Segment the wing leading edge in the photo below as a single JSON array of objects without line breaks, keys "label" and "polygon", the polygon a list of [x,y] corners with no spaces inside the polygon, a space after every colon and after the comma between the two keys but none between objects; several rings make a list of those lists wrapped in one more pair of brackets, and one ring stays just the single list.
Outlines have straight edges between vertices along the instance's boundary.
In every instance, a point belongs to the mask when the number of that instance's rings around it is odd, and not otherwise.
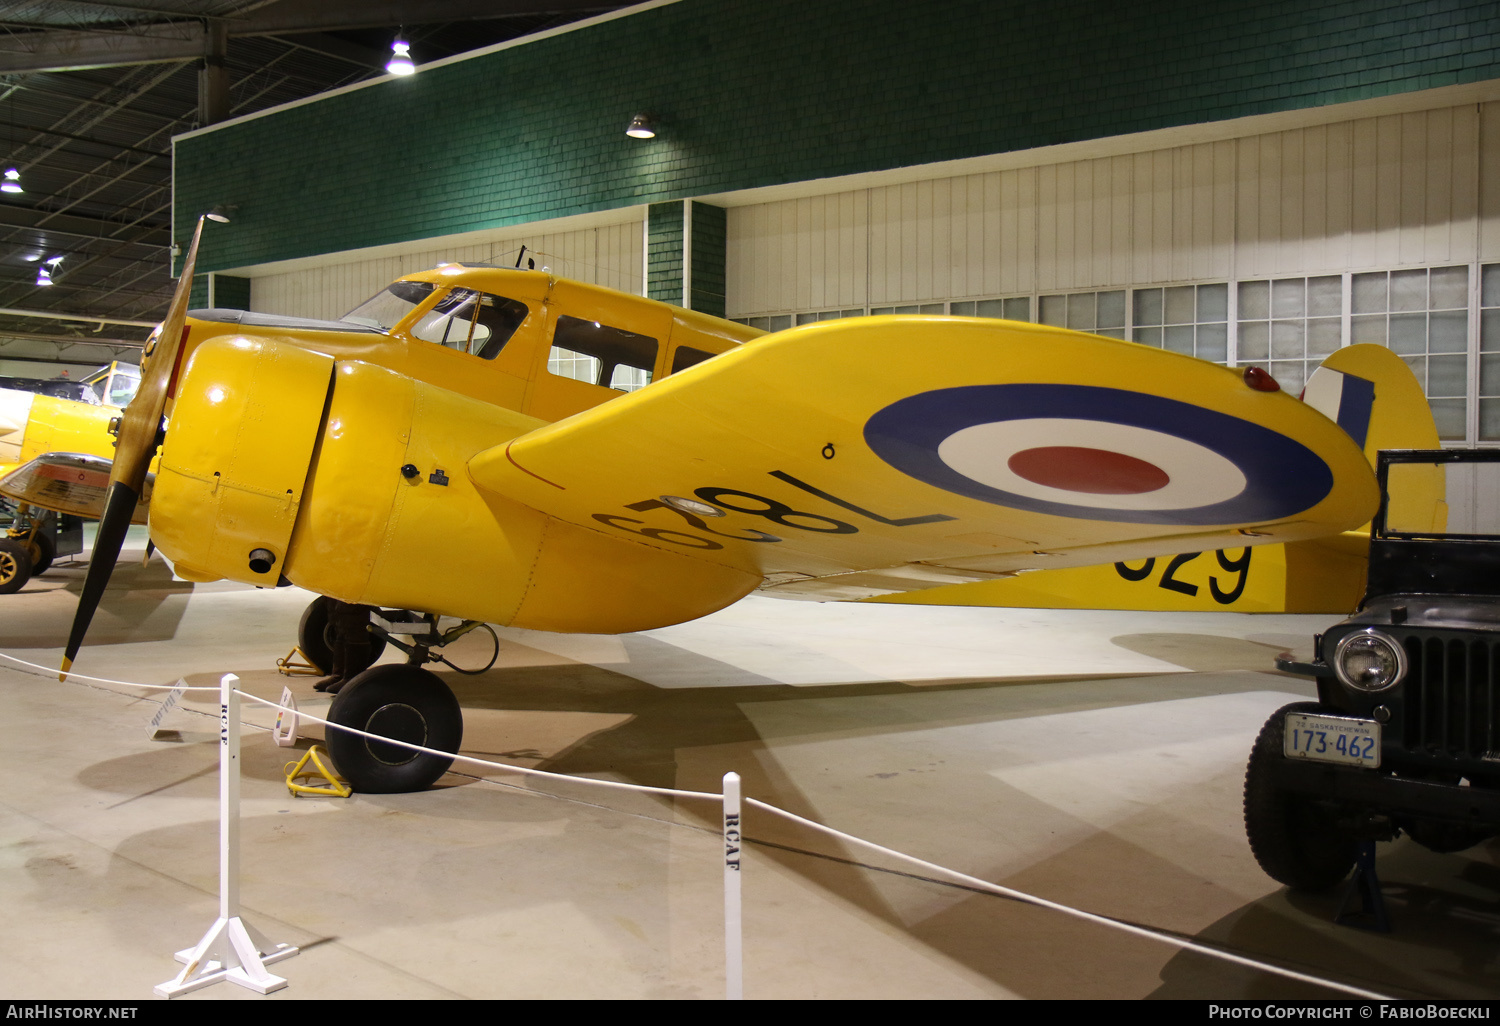
[{"label": "wing leading edge", "polygon": [[1236,371],[1138,344],[1032,324],[943,317],[876,317],[823,322],[767,336],[642,390],[486,450],[469,461],[469,473],[479,488],[579,527],[759,575],[772,592],[846,598],[1003,576],[1030,569],[1086,565],[1183,551],[1315,538],[1366,523],[1379,501],[1373,475],[1359,448],[1336,423],[1289,395],[1255,390]]}]

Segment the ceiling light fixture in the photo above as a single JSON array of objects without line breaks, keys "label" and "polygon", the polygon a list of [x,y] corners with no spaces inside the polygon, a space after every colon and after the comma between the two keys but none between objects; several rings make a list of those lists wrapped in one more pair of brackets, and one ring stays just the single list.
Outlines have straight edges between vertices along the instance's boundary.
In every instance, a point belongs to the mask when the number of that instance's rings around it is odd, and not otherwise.
[{"label": "ceiling light fixture", "polygon": [[50,286],[54,283],[51,275],[52,271],[56,270],[58,264],[62,261],[63,257],[59,256],[48,259],[38,270],[38,275],[35,284],[42,287]]},{"label": "ceiling light fixture", "polygon": [[385,67],[388,73],[399,76],[406,76],[415,73],[415,66],[409,54],[410,44],[403,39],[404,28],[392,43],[392,56]]},{"label": "ceiling light fixture", "polygon": [[24,192],[20,182],[20,174],[18,168],[10,167],[3,172],[3,179],[0,179],[0,192],[10,193],[14,194]]},{"label": "ceiling light fixture", "polygon": [[639,139],[646,139],[655,138],[656,132],[651,117],[646,114],[642,113],[634,116],[626,130],[627,136]]}]

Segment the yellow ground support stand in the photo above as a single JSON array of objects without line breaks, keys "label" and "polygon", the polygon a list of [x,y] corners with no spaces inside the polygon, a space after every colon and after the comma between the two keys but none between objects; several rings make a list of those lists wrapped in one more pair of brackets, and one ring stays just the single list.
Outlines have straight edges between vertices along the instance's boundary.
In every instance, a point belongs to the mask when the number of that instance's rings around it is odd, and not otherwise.
[{"label": "yellow ground support stand", "polygon": [[[288,763],[287,787],[294,794],[306,794],[328,796],[348,797],[353,793],[352,788],[335,773],[323,759],[327,753],[315,744],[295,764]],[[297,782],[302,778],[324,781],[323,785]],[[305,769],[309,761],[313,763],[314,769]]]},{"label": "yellow ground support stand", "polygon": [[295,646],[286,657],[277,659],[276,664],[280,673],[286,676],[325,676],[324,672],[311,662],[299,647]]}]

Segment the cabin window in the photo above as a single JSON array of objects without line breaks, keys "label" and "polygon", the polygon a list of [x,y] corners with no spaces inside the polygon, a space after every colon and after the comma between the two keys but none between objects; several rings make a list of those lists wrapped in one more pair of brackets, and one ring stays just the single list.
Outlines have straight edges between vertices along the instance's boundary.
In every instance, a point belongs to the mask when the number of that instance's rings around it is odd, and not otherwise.
[{"label": "cabin window", "polygon": [[658,349],[658,340],[594,321],[561,315],[557,319],[547,370],[556,375],[628,392],[636,390],[651,382]]},{"label": "cabin window", "polygon": [[486,359],[494,359],[527,316],[528,308],[518,301],[467,289],[453,289],[417,322],[412,331],[414,337]]},{"label": "cabin window", "polygon": [[412,281],[396,281],[373,297],[343,316],[341,320],[389,332],[414,309],[427,300],[436,287],[433,283]]},{"label": "cabin window", "polygon": [[716,354],[686,346],[678,346],[673,355],[671,370],[673,374],[707,360]]}]

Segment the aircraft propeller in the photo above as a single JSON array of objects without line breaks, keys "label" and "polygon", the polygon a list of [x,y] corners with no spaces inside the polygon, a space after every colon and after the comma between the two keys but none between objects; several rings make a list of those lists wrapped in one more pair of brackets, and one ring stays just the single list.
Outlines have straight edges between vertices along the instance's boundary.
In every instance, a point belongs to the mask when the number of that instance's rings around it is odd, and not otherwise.
[{"label": "aircraft propeller", "polygon": [[60,677],[65,681],[115,566],[134,511],[142,493],[148,468],[161,439],[165,403],[181,357],[183,336],[196,261],[205,219],[227,223],[228,218],[215,211],[199,217],[167,315],[143,352],[141,386],[119,418],[115,431],[117,442],[106,500],[79,602],[65,650]]}]

